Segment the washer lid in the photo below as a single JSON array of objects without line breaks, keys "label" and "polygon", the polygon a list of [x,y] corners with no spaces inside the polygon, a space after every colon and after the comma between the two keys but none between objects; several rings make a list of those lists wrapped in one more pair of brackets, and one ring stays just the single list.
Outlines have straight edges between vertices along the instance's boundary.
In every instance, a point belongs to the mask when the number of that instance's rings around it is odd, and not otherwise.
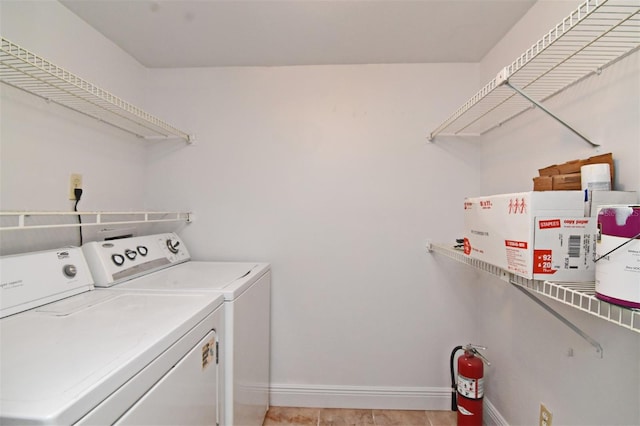
[{"label": "washer lid", "polygon": [[93,290],[43,307],[0,319],[0,333],[2,337],[0,353],[0,402],[2,419],[23,423],[28,421],[53,424],[70,424],[77,421],[149,364],[224,302],[222,297],[216,298],[195,293],[130,293],[108,290]]},{"label": "washer lid", "polygon": [[224,294],[225,300],[233,300],[241,294],[269,269],[269,264],[265,263],[230,262],[217,262],[189,261],[118,285],[112,288],[135,290],[147,290],[216,291]]}]

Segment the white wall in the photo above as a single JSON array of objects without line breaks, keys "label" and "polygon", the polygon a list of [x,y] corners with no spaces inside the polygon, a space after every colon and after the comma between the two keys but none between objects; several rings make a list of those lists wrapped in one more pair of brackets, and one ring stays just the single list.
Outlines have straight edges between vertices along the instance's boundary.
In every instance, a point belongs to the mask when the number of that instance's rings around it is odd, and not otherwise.
[{"label": "white wall", "polygon": [[[469,271],[448,271],[443,261],[434,261],[424,248],[427,239],[450,242],[458,235],[464,194],[478,188],[478,145],[454,140],[449,144],[429,144],[425,136],[475,85],[476,65],[435,65],[323,66],[302,67],[153,70],[150,74],[150,101],[164,105],[164,116],[178,116],[198,136],[198,144],[185,148],[176,143],[153,146],[149,162],[149,205],[154,208],[192,208],[198,217],[183,233],[196,259],[268,260],[273,266],[272,380],[275,390],[300,386],[296,396],[276,397],[275,404],[337,405],[372,404],[355,398],[330,399],[336,392],[357,386],[356,394],[378,388],[390,393],[410,390],[424,393],[435,387],[440,394],[437,399],[424,398],[413,406],[446,408],[449,400],[441,395],[448,385],[448,353],[454,345],[472,338],[459,324],[472,325],[466,311],[454,312],[453,304],[461,295],[449,281],[452,277],[469,276]],[[299,393],[318,391],[306,400]],[[394,404],[388,394],[381,406]]]},{"label": "white wall", "polygon": [[533,45],[579,6],[584,0],[537,0],[527,13],[509,31],[501,41],[485,55],[480,64],[480,76],[483,84],[494,78],[503,67],[507,66]]},{"label": "white wall", "polygon": [[143,100],[143,86],[139,84],[147,70],[129,55],[62,5],[57,0],[1,0],[0,5],[0,31],[3,37],[64,68],[100,87],[113,93],[136,105],[140,105]]},{"label": "white wall", "polygon": [[[172,141],[151,145],[95,121],[2,85],[2,210],[70,210],[73,204],[66,199],[70,172],[84,174],[83,210],[189,209],[195,211],[198,219],[183,232],[196,258],[272,261],[274,269],[273,379],[276,387],[331,388],[325,396],[356,388],[354,400],[322,401],[315,397],[316,405],[372,403],[361,394],[377,390],[381,406],[448,406],[448,353],[455,344],[471,339],[471,322],[464,311],[454,318],[448,303],[465,296],[447,282],[452,276],[462,281],[474,273],[457,269],[449,272],[446,263],[425,253],[426,239],[449,240],[457,236],[461,199],[469,187],[478,188],[478,146],[458,140],[444,145],[426,143],[426,134],[476,86],[477,65],[422,65],[147,71],[56,2],[2,2],[2,35],[132,102],[140,102],[152,112],[198,135],[195,147]],[[42,234],[26,234],[29,248],[44,248]],[[6,234],[2,236],[3,250],[16,241]],[[451,332],[461,322],[468,325],[463,335]]]},{"label": "white wall", "polygon": [[[105,124],[3,84],[0,87],[0,150],[1,156],[0,179],[0,207],[4,210],[70,211],[74,203],[68,200],[70,173],[82,173],[84,193],[78,206],[79,210],[134,210],[143,208],[146,170],[146,142]],[[140,105],[143,97],[142,84],[146,69],[56,1],[9,1],[3,0],[0,4],[2,36],[132,103]],[[7,253],[37,249],[63,244],[78,244],[77,229],[63,231],[5,232],[2,236],[2,252]]]},{"label": "white wall", "polygon": [[[537,424],[539,405],[542,401],[553,413],[553,423],[565,425],[640,424],[640,335],[549,300],[552,307],[600,343],[604,349],[604,356],[601,360],[592,346],[513,287],[501,281],[482,275],[480,283],[469,287],[469,291],[476,291],[478,308],[483,315],[478,341],[488,346],[492,365],[488,371],[487,396],[510,425]],[[640,53],[636,53],[596,76],[584,81],[546,102],[546,106],[602,147],[594,149],[539,110],[531,110],[501,127],[486,134],[482,141],[482,186],[480,195],[530,190],[538,168],[600,153],[613,152],[616,166],[615,188],[622,190],[640,190]],[[546,27],[537,33],[528,35],[517,27],[485,59],[481,65],[488,79],[495,77],[495,72],[485,71],[501,61],[504,66],[521,53],[512,51],[512,46],[521,46],[523,51],[577,6],[577,2],[558,2],[544,1],[537,3],[524,20],[523,28]],[[566,9],[554,17],[546,11]],[[572,348],[573,356],[567,355]]]},{"label": "white wall", "polygon": [[[56,2],[15,2],[1,1],[2,35],[198,135],[195,147],[172,141],[150,145],[119,131],[1,85],[1,158],[0,207],[4,209],[70,210],[71,202],[66,199],[69,173],[84,173],[85,189],[82,210],[189,209],[196,212],[196,221],[182,232],[197,259],[265,260],[273,263],[273,381],[282,401],[308,401],[316,405],[368,403],[363,393],[383,395],[374,402],[381,405],[447,407],[448,355],[453,346],[471,341],[488,345],[493,366],[488,371],[487,396],[511,424],[535,424],[540,400],[554,412],[554,424],[640,424],[640,342],[638,335],[556,304],[551,305],[600,341],[605,351],[601,360],[590,346],[510,286],[424,251],[425,240],[451,241],[462,228],[461,204],[464,196],[529,189],[539,166],[592,155],[594,151],[554,122],[533,110],[479,141],[441,140],[427,145],[424,136],[459,105],[487,79],[572,9],[567,2],[540,1],[524,19],[536,27],[546,15],[555,16],[528,41],[523,33],[499,45],[480,65],[418,65],[170,70],[146,70]],[[618,188],[640,190],[638,134],[638,54],[550,101],[550,105],[617,157]],[[564,10],[559,17],[548,12],[547,6]],[[342,400],[330,397],[343,391]],[[574,357],[565,355],[573,347]]]}]

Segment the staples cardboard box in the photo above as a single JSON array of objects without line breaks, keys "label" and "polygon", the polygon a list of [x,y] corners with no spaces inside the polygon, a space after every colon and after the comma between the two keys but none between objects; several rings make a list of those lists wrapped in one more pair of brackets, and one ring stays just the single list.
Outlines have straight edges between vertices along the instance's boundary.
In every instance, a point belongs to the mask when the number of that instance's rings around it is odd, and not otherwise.
[{"label": "staples cardboard box", "polygon": [[550,279],[558,281],[594,281],[594,250],[597,231],[596,221],[592,218],[584,218],[584,194],[580,191],[547,191],[545,192],[528,192],[469,198],[465,199],[465,236],[464,253],[472,257],[490,263],[529,279]]}]

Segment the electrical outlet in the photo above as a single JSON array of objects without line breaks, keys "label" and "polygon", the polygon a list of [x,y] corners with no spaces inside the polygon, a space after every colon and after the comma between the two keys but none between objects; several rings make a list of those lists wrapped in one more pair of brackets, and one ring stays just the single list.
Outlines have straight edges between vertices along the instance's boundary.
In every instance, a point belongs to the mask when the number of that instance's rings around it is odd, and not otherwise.
[{"label": "electrical outlet", "polygon": [[69,199],[72,200],[76,200],[74,190],[80,188],[81,190],[82,186],[82,174],[72,173],[70,176],[70,182]]},{"label": "electrical outlet", "polygon": [[541,403],[540,405],[539,426],[552,426],[552,416],[553,418],[551,411],[549,411],[545,405]]}]

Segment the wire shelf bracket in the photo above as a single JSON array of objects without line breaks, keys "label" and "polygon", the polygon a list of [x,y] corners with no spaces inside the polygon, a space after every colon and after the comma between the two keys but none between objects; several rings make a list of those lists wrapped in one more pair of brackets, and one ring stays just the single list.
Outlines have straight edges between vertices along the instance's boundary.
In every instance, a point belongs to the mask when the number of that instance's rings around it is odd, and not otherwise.
[{"label": "wire shelf bracket", "polygon": [[507,78],[503,83],[504,84],[512,89],[530,102],[541,110],[564,126],[575,134],[593,147],[599,147],[600,145],[593,142],[577,130],[548,109],[543,105],[528,95],[523,91],[519,88],[510,83]]},{"label": "wire shelf bracket", "polygon": [[513,285],[519,290],[523,291],[527,296],[550,313],[595,348],[601,359],[603,355],[603,348],[598,342],[539,298],[533,295],[537,294],[566,305],[640,334],[640,310],[626,308],[606,302],[595,297],[595,282],[558,282],[528,279],[486,262],[470,257],[461,251],[445,245],[433,243],[429,240],[426,247],[429,252],[444,255],[453,260],[467,265],[496,277]]},{"label": "wire shelf bracket", "polygon": [[0,82],[34,95],[105,123],[143,139],[182,139],[191,145],[195,140],[195,136],[173,126],[62,68],[16,44],[1,36],[0,58]]},{"label": "wire shelf bracket", "polygon": [[601,73],[603,69],[638,51],[640,47],[640,2],[636,0],[586,0],[576,9],[509,65],[503,68],[497,75],[428,135],[428,140],[433,142],[436,136],[480,136],[516,117],[531,108],[532,103],[556,119],[594,147],[598,146],[544,108],[541,103],[592,75]]},{"label": "wire shelf bracket", "polygon": [[595,348],[597,354],[603,359],[603,348],[597,341],[582,330],[555,310],[524,288],[515,283],[511,282],[514,284],[515,288],[519,290],[529,298],[548,312],[582,338]]}]

